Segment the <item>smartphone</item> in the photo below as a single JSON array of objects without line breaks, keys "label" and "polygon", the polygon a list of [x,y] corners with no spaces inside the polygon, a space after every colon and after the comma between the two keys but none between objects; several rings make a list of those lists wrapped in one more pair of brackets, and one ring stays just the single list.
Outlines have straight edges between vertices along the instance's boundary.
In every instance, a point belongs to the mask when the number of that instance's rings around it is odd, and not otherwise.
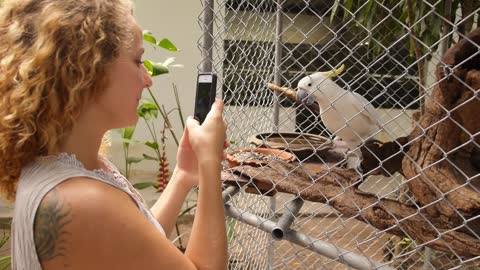
[{"label": "smartphone", "polygon": [[194,115],[197,120],[202,124],[211,108],[211,107],[215,100],[216,96],[216,86],[217,78],[215,74],[211,73],[198,73],[197,84],[195,103]]}]

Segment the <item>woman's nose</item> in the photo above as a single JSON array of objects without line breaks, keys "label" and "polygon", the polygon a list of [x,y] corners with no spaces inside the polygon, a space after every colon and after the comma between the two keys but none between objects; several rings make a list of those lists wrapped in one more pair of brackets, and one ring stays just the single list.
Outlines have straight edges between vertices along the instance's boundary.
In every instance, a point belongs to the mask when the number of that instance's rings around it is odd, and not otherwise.
[{"label": "woman's nose", "polygon": [[152,87],[153,83],[152,77],[150,75],[147,69],[144,66],[144,82],[145,88],[149,88]]}]

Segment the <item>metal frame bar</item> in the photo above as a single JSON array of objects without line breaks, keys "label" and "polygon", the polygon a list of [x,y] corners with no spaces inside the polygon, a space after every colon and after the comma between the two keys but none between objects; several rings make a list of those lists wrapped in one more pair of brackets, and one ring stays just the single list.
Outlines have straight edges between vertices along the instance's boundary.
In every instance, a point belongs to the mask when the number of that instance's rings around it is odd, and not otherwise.
[{"label": "metal frame bar", "polygon": [[[275,45],[275,67],[274,82],[277,86],[281,84],[281,73],[282,51],[282,33],[283,29],[282,24],[282,2],[277,0],[276,21],[276,31],[275,38],[276,36]],[[273,116],[274,132],[279,132],[279,116],[280,106],[279,95],[275,93],[277,97],[273,105]],[[272,269],[274,262],[274,248],[271,244],[268,249],[268,264],[270,269]],[[270,209],[273,213],[276,209],[276,195],[270,196],[269,205]],[[272,236],[273,240],[277,240],[273,234]]]},{"label": "metal frame bar", "polygon": [[272,235],[273,239],[278,240],[282,240],[285,236],[288,231],[290,231],[290,227],[291,225],[294,221],[304,203],[304,202],[301,198],[297,197],[292,201],[288,203],[285,207],[285,211],[278,221],[276,225],[272,230]]},{"label": "metal frame bar", "polygon": [[[285,240],[310,250],[314,252],[347,265],[355,269],[364,270],[370,269],[389,270],[393,270],[395,269],[374,261],[364,256],[359,255],[347,250],[338,247],[332,244],[309,236],[300,232],[290,230],[284,234],[283,240]],[[225,204],[225,211],[227,216],[234,218],[244,223],[264,231],[268,233],[272,234],[273,230],[278,227],[278,223],[265,219],[247,211],[242,210],[229,204]]]},{"label": "metal frame bar", "polygon": [[203,60],[199,70],[202,72],[212,72],[213,68],[213,31],[214,9],[214,0],[204,0],[205,6],[203,13],[203,32],[202,53]]},{"label": "metal frame bar", "polygon": [[240,188],[235,186],[228,185],[224,185],[224,190],[222,193],[223,201],[226,203],[233,197],[238,193],[240,192]]}]

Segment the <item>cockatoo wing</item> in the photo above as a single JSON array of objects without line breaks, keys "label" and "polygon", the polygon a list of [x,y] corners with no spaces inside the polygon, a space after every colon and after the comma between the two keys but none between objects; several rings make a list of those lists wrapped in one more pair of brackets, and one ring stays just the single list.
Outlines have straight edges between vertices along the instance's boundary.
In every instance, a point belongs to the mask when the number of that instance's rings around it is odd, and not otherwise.
[{"label": "cockatoo wing", "polygon": [[352,102],[353,106],[361,113],[358,115],[365,119],[369,124],[374,125],[381,129],[383,128],[382,124],[376,110],[370,102],[365,98],[359,94],[354,92],[352,92],[354,97],[359,101],[357,102]]}]

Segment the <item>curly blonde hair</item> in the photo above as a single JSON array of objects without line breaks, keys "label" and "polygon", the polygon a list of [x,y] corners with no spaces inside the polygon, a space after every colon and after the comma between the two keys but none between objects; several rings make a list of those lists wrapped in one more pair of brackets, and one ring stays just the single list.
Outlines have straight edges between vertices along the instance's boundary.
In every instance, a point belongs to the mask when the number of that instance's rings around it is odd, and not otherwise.
[{"label": "curly blonde hair", "polygon": [[100,93],[106,84],[106,74],[110,63],[117,57],[122,46],[127,46],[133,39],[131,15],[133,6],[130,0],[4,0],[0,5],[0,191],[7,200],[14,200],[16,191],[16,185],[23,166],[38,156],[49,155],[56,152],[85,105]]}]

